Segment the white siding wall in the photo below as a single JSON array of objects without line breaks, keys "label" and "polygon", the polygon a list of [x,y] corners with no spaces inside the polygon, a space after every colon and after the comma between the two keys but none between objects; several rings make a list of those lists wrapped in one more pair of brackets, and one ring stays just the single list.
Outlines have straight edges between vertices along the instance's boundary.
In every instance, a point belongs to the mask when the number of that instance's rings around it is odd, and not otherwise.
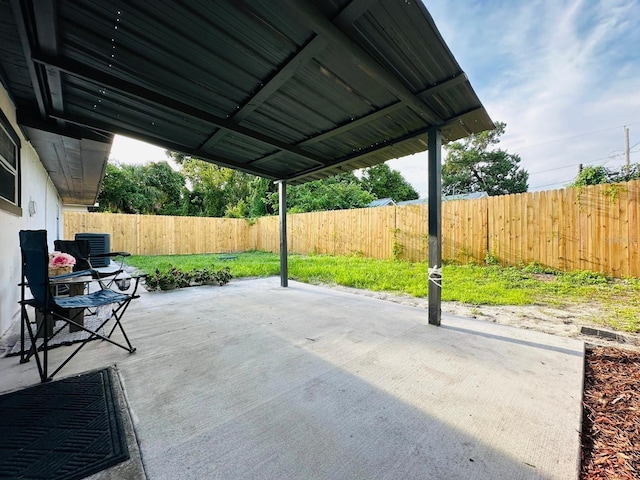
[{"label": "white siding wall", "polygon": [[[31,144],[26,141],[16,123],[16,114],[14,106],[2,85],[0,83],[0,108],[9,121],[21,140],[20,164],[21,168],[21,198],[22,216],[17,216],[0,209],[0,337],[6,334],[19,321],[19,310],[21,265],[18,232],[23,229],[47,229],[50,251],[53,246],[53,241],[62,235],[62,216],[61,202],[57,192]],[[32,217],[29,213],[29,200],[35,201],[36,212]]]}]

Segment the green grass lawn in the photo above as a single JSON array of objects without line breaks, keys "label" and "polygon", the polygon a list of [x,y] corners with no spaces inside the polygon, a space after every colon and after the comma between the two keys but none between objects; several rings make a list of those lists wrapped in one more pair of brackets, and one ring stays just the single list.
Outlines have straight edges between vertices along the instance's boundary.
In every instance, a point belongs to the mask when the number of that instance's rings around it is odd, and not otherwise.
[{"label": "green grass lawn", "polygon": [[[560,307],[579,304],[592,305],[597,304],[605,314],[598,321],[608,327],[631,332],[640,332],[640,279],[613,280],[602,275],[589,272],[576,272],[566,273],[550,271],[537,266],[511,267],[504,268],[496,265],[456,265],[450,264],[443,267],[442,301],[456,301],[475,306],[486,305],[534,305]],[[319,284],[333,284],[369,290],[403,293],[418,297],[426,297],[428,293],[428,268],[426,263],[415,263],[393,260],[379,260],[353,256],[349,257],[336,257],[321,255],[289,255],[289,278],[303,282]],[[218,269],[228,265],[234,278],[247,277],[265,277],[279,274],[279,255],[262,252],[248,252],[239,254],[230,259],[220,255],[131,256],[127,259],[127,263],[148,273],[156,269],[165,270],[171,265],[186,270],[211,266]]]}]

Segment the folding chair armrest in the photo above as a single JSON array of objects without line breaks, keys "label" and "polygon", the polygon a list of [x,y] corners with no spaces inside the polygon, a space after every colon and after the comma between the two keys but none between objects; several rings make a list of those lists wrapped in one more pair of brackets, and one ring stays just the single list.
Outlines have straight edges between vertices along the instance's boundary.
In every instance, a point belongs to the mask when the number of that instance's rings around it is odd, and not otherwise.
[{"label": "folding chair armrest", "polygon": [[138,288],[140,280],[149,276],[150,275],[145,273],[141,273],[139,274],[131,275],[131,277],[130,278],[135,280],[133,292],[131,294],[132,298],[139,298],[139,295],[135,295]]},{"label": "folding chair armrest", "polygon": [[106,252],[108,253],[91,254],[90,253],[89,258],[96,258],[115,257],[126,257],[131,256],[131,254],[127,252]]},{"label": "folding chair armrest", "polygon": [[49,277],[50,282],[53,281],[60,283],[63,283],[63,280],[71,280],[77,277],[86,276],[93,276],[95,270],[81,270],[83,271],[78,271]]}]

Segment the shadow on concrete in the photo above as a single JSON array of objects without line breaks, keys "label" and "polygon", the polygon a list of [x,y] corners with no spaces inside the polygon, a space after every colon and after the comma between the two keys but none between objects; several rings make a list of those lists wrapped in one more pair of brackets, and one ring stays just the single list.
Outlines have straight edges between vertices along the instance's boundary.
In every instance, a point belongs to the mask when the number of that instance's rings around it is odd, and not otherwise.
[{"label": "shadow on concrete", "polygon": [[[580,398],[571,398],[582,363],[571,348],[550,348],[535,340],[513,339],[498,325],[494,333],[472,331],[464,322],[437,328],[426,325],[425,310],[292,282],[290,288],[280,289],[275,278],[233,283],[225,287],[200,287],[145,295],[130,308],[128,332],[138,350],[134,355],[121,354],[103,343],[89,346],[81,361],[69,365],[78,372],[116,361],[133,419],[145,469],[150,479],[237,479],[576,479]],[[2,374],[26,367],[0,360]],[[10,378],[3,374],[0,390],[5,389]]]},{"label": "shadow on concrete", "polygon": [[513,343],[534,348],[538,348],[542,349],[579,357],[583,357],[584,353],[583,350],[578,350],[554,345],[550,345],[516,338],[484,332],[467,328],[457,327],[442,323],[440,327],[443,329],[474,335],[480,336],[505,342]]}]

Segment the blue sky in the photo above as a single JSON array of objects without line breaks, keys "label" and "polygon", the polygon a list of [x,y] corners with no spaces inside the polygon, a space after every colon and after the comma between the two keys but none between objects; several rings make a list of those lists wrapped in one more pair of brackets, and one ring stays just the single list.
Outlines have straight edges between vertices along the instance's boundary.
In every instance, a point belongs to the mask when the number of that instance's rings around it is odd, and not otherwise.
[{"label": "blue sky", "polygon": [[[522,157],[521,165],[530,173],[529,190],[544,190],[561,188],[575,179],[579,164],[613,167],[624,164],[624,125],[630,129],[631,163],[640,163],[640,1],[618,0],[540,0],[536,1],[504,0],[423,0],[441,33],[493,120],[506,122],[507,128],[499,147]],[[415,186],[422,196],[426,196],[426,154],[420,154],[390,162],[392,167],[400,170]]]},{"label": "blue sky", "polygon": [[[493,120],[507,122],[507,130],[498,146],[523,158],[521,165],[529,172],[529,191],[563,188],[575,178],[579,164],[615,167],[624,164],[624,125],[630,129],[631,163],[640,163],[640,0],[423,0],[442,35]],[[117,137],[110,157],[122,161],[158,161],[166,159],[163,148],[141,146],[136,142]],[[391,167],[400,170],[422,196],[427,196],[426,153],[388,162]]]}]

